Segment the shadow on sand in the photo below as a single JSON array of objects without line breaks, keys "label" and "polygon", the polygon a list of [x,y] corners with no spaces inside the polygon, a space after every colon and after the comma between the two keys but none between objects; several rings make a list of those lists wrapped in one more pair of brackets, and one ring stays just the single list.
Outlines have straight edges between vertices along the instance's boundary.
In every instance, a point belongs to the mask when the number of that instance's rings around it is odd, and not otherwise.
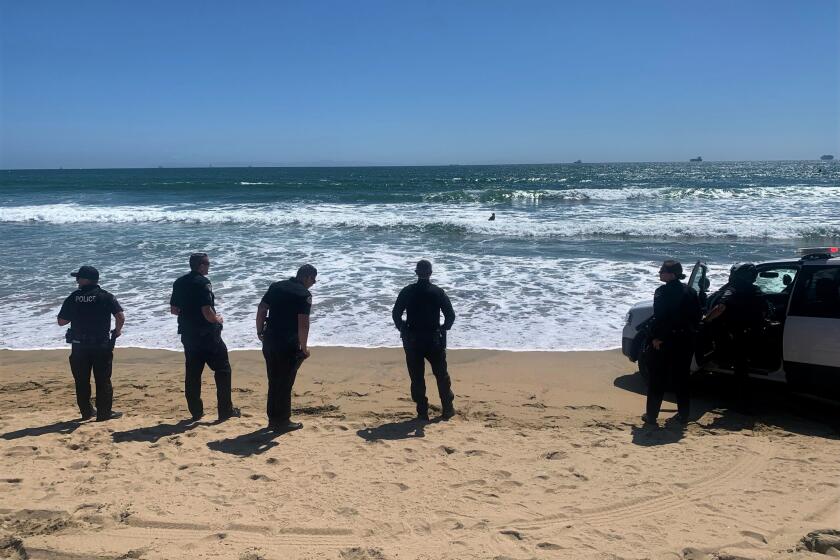
[{"label": "shadow on sand", "polygon": [[[751,378],[748,385],[749,391],[748,399],[738,398],[739,386],[731,375],[701,373],[693,376],[690,421],[709,431],[721,430],[732,431],[751,430],[758,424],[774,427],[792,433],[830,439],[840,439],[840,425],[837,420],[840,415],[840,405],[836,402],[817,400],[810,396],[791,392],[785,384],[761,379]],[[664,427],[656,428],[642,425],[639,419],[640,426],[632,429],[634,444],[646,446],[675,443],[683,437],[683,429],[679,424],[666,421]],[[615,387],[641,395],[646,395],[647,385],[640,374],[625,374],[613,380]],[[674,395],[668,392],[664,402],[675,403]],[[663,417],[676,408],[663,408]],[[710,422],[702,419],[711,412],[712,418]]]},{"label": "shadow on sand", "polygon": [[290,432],[279,433],[264,427],[250,433],[244,434],[231,438],[208,442],[206,446],[212,450],[243,457],[261,454],[278,445],[278,443],[275,439]]},{"label": "shadow on sand", "polygon": [[210,423],[202,422],[196,422],[190,419],[186,419],[173,424],[160,424],[152,426],[137,428],[131,430],[114,432],[111,437],[115,443],[128,442],[145,442],[152,443],[156,442],[162,438],[183,433],[202,425],[210,425]]},{"label": "shadow on sand", "polygon": [[664,445],[677,443],[684,437],[685,431],[684,427],[675,422],[666,422],[665,426],[649,426],[645,425],[639,426],[634,426],[631,428],[632,442],[637,445],[646,447]]},{"label": "shadow on sand", "polygon": [[425,437],[425,425],[438,422],[438,418],[427,422],[413,418],[410,419],[383,424],[377,427],[360,429],[356,432],[359,437],[369,442],[381,440],[396,440],[423,437]]},{"label": "shadow on sand", "polygon": [[0,435],[0,439],[11,440],[26,437],[34,437],[53,433],[64,434],[69,434],[73,432],[82,424],[82,420],[74,420],[70,421],[62,421],[40,427],[26,428],[10,432]]}]

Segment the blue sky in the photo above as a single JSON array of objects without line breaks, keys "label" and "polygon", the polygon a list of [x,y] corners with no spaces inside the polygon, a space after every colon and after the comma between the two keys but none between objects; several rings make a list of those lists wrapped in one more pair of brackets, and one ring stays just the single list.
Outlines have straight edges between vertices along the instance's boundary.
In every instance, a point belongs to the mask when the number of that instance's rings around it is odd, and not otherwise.
[{"label": "blue sky", "polygon": [[700,154],[706,159],[813,159],[826,152],[840,156],[840,3],[835,0],[781,1],[459,1],[220,1],[66,2],[0,0],[0,168],[208,165],[529,163],[572,161],[681,161]]}]

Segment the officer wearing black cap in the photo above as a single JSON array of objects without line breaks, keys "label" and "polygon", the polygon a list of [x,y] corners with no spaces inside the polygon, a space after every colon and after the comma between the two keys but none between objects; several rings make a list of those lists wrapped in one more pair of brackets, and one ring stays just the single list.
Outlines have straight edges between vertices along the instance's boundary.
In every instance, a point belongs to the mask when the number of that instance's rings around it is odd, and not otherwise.
[{"label": "officer wearing black cap", "polygon": [[678,412],[675,419],[683,425],[688,422],[690,410],[690,370],[697,328],[702,317],[702,311],[698,296],[695,290],[679,281],[685,278],[680,262],[673,260],[665,260],[659,270],[659,279],[665,284],[656,289],[654,296],[654,316],[650,335],[651,339],[650,378],[648,389],[646,411],[642,418],[645,423],[656,423],[668,380],[672,381],[676,395]]},{"label": "officer wearing black cap", "polygon": [[761,296],[761,291],[754,283],[757,278],[757,269],[752,263],[741,263],[732,267],[728,284],[723,289],[718,302],[705,318],[703,322],[710,323],[719,319],[722,323],[724,352],[732,359],[737,388],[737,396],[748,413],[749,409],[748,373],[750,357],[755,348],[756,341],[764,320],[767,307]]},{"label": "officer wearing black cap", "polygon": [[298,370],[303,361],[310,356],[308,345],[312,299],[309,289],[316,283],[317,270],[313,265],[305,264],[299,268],[295,277],[272,283],[264,295],[258,307],[256,318],[257,337],[262,341],[268,380],[267,413],[269,429],[279,433],[300,429],[303,423],[291,422],[291,404],[292,390]]},{"label": "officer wearing black cap", "polygon": [[223,317],[215,312],[215,299],[210,281],[206,277],[209,271],[210,261],[206,253],[194,253],[189,258],[190,272],[175,281],[170,301],[170,312],[178,317],[178,327],[185,353],[185,394],[189,410],[195,422],[203,417],[204,411],[201,396],[201,377],[205,364],[214,371],[217,396],[218,417],[220,422],[240,415],[239,409],[233,407],[231,399],[231,367],[229,361],[227,348],[221,336]]},{"label": "officer wearing black cap", "polygon": [[[424,376],[426,359],[431,365],[432,371],[436,379],[442,407],[442,419],[447,420],[455,415],[453,404],[454,395],[451,389],[451,381],[447,370],[446,351],[446,331],[450,330],[455,320],[455,315],[450,300],[441,288],[431,283],[432,265],[428,260],[420,260],[416,266],[417,282],[402,289],[393,308],[392,315],[395,326],[401,333],[411,385],[411,396],[416,405],[418,419],[428,420],[428,402]],[[444,316],[444,324],[440,324],[441,311]],[[402,320],[405,312],[406,319]]]},{"label": "officer wearing black cap", "polygon": [[[98,286],[99,273],[93,266],[82,266],[78,271],[70,274],[76,278],[79,288],[66,298],[59,312],[57,321],[60,326],[71,325],[67,335],[67,341],[73,344],[69,360],[75,383],[77,401],[83,421],[96,416],[96,421],[105,421],[122,415],[112,410],[113,391],[111,381],[114,342],[121,334],[125,319],[123,310],[115,297]],[[91,391],[90,379],[92,369],[96,388],[95,409],[90,405]],[[115,329],[110,332],[112,314],[115,319]]]}]

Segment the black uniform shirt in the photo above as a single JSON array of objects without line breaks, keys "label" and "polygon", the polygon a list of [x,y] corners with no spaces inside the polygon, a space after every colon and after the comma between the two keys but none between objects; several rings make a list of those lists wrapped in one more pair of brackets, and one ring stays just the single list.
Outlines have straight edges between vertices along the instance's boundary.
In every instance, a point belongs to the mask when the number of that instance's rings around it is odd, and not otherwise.
[{"label": "black uniform shirt", "polygon": [[298,279],[293,277],[288,280],[284,280],[272,283],[260,301],[269,307],[267,335],[278,340],[296,339],[298,334],[298,315],[310,315],[312,300],[311,294]]},{"label": "black uniform shirt", "polygon": [[726,325],[731,329],[738,332],[759,326],[764,316],[765,306],[760,289],[753,284],[737,284],[726,287],[718,303],[725,305],[726,309],[723,316]]},{"label": "black uniform shirt", "polygon": [[96,285],[87,285],[81,287],[65,299],[60,310],[58,317],[71,322],[74,338],[79,340],[83,338],[107,338],[110,330],[112,315],[124,311],[113,295]]},{"label": "black uniform shirt", "polygon": [[696,291],[677,280],[672,280],[656,289],[654,296],[654,320],[651,332],[652,338],[664,340],[693,333],[697,328],[702,315],[702,311]]},{"label": "black uniform shirt", "polygon": [[[443,328],[448,331],[454,322],[455,314],[450,301],[443,289],[433,284],[428,279],[423,279],[402,289],[397,299],[392,312],[392,317],[396,327],[402,331],[404,327],[413,332],[431,332],[440,328],[440,312],[444,313],[444,321]],[[402,319],[403,312],[406,312],[406,321]]]},{"label": "black uniform shirt", "polygon": [[205,335],[213,331],[217,328],[215,323],[211,323],[206,320],[201,310],[205,306],[210,306],[215,314],[214,299],[211,283],[208,279],[197,272],[193,271],[179,278],[174,282],[172,294],[170,300],[170,305],[180,308],[178,319],[179,333],[186,336],[197,335]]}]

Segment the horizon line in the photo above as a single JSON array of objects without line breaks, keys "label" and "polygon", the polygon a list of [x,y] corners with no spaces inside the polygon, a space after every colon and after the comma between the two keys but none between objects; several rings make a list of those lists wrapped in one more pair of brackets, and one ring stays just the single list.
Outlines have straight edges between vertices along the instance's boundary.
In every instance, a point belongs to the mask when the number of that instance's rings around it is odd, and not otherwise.
[{"label": "horizon line", "polygon": [[351,162],[343,163],[324,163],[318,164],[314,162],[275,164],[220,164],[194,165],[190,164],[182,165],[133,166],[95,167],[64,167],[0,168],[0,171],[87,171],[110,170],[143,170],[166,169],[245,169],[252,168],[265,169],[298,168],[323,169],[330,168],[397,168],[420,167],[478,167],[511,166],[588,165],[665,163],[692,163],[696,164],[711,163],[755,163],[778,162],[813,162],[823,164],[830,164],[838,160],[804,159],[785,159],[745,160],[735,159],[731,160],[704,160],[699,162],[687,160],[652,160],[616,161],[513,163],[461,163],[439,164],[397,164],[355,163]]}]

